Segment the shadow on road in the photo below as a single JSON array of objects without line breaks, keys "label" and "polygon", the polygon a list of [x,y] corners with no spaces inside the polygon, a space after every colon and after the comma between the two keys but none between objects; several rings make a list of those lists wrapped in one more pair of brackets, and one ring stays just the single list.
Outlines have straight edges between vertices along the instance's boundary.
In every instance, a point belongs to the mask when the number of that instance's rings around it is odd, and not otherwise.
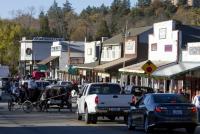
[{"label": "shadow on road", "polygon": [[[25,125],[24,126],[16,127],[0,127],[0,133],[3,134],[95,134],[134,134],[145,134],[143,130],[141,129],[140,129],[133,131],[128,131],[126,127],[127,126],[90,126],[92,125],[84,126],[54,126],[40,127],[32,125],[33,126]],[[187,134],[184,130],[180,129],[181,130],[169,131],[163,130],[159,130],[155,131],[155,134]],[[197,130],[195,134],[199,134],[199,130],[198,132]]]}]

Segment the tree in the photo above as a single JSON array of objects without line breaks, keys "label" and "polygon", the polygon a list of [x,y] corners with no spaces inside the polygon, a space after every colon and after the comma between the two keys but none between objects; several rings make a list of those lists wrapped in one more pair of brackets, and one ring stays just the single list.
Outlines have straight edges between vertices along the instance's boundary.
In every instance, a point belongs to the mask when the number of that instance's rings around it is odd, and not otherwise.
[{"label": "tree", "polygon": [[102,36],[103,37],[110,37],[110,33],[108,28],[107,23],[105,20],[102,20],[100,23],[98,29],[97,27],[96,37],[95,35],[96,40],[100,40]]},{"label": "tree", "polygon": [[110,6],[111,10],[111,13],[114,14],[118,14],[119,10],[121,6],[121,0],[114,0],[111,4],[111,8]]},{"label": "tree", "polygon": [[42,10],[39,16],[40,28],[39,35],[41,36],[45,36],[43,37],[47,36],[50,36],[51,35],[49,25],[47,14],[46,16]]},{"label": "tree", "polygon": [[138,0],[137,6],[138,5],[140,7],[145,7],[150,5],[151,4],[151,0]]},{"label": "tree", "polygon": [[58,34],[58,37],[63,38],[64,36],[64,31],[63,33],[64,26],[63,17],[63,13],[61,7],[58,7],[58,5],[56,1],[55,0],[52,6],[51,6],[47,12],[49,21],[49,24],[52,31],[56,33],[57,36]]},{"label": "tree", "polygon": [[21,29],[20,25],[17,24],[13,22],[7,21],[0,21],[0,41],[1,39],[0,46],[0,64],[4,65],[8,65],[10,67],[11,73],[16,73],[17,71],[19,55],[19,42],[21,33]]},{"label": "tree", "polygon": [[63,9],[62,7],[63,13],[74,11],[73,10],[71,4],[68,0],[66,0],[66,1],[63,5]]}]

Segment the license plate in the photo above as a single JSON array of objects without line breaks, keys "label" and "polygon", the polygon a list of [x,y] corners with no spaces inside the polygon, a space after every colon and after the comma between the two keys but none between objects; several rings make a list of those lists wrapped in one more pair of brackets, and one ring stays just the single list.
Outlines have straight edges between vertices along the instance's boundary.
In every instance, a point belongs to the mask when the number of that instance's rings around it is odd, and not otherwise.
[{"label": "license plate", "polygon": [[182,113],[183,115],[182,110],[173,110],[173,114],[176,115],[182,115]]},{"label": "license plate", "polygon": [[120,111],[120,108],[109,108],[110,111]]}]

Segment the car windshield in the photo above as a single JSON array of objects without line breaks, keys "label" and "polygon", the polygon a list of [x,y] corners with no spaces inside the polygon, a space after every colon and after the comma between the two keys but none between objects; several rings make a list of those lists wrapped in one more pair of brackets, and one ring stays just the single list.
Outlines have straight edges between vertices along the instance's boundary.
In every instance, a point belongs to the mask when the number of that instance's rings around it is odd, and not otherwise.
[{"label": "car windshield", "polygon": [[189,103],[189,102],[183,95],[173,94],[157,94],[153,95],[154,102],[157,103]]},{"label": "car windshield", "polygon": [[121,89],[120,85],[114,84],[94,84],[92,85],[91,85],[90,89],[89,94],[120,94],[121,90]]}]

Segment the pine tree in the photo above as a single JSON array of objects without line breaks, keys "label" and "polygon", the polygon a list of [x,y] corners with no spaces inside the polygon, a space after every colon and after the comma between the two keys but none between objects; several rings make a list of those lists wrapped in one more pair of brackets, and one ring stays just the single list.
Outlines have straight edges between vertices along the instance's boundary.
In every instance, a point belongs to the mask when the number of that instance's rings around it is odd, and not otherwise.
[{"label": "pine tree", "polygon": [[110,34],[109,29],[107,25],[107,22],[104,20],[103,19],[100,23],[99,27],[97,29],[96,36],[95,36],[97,40],[100,40],[102,36],[103,37],[110,37]]}]

